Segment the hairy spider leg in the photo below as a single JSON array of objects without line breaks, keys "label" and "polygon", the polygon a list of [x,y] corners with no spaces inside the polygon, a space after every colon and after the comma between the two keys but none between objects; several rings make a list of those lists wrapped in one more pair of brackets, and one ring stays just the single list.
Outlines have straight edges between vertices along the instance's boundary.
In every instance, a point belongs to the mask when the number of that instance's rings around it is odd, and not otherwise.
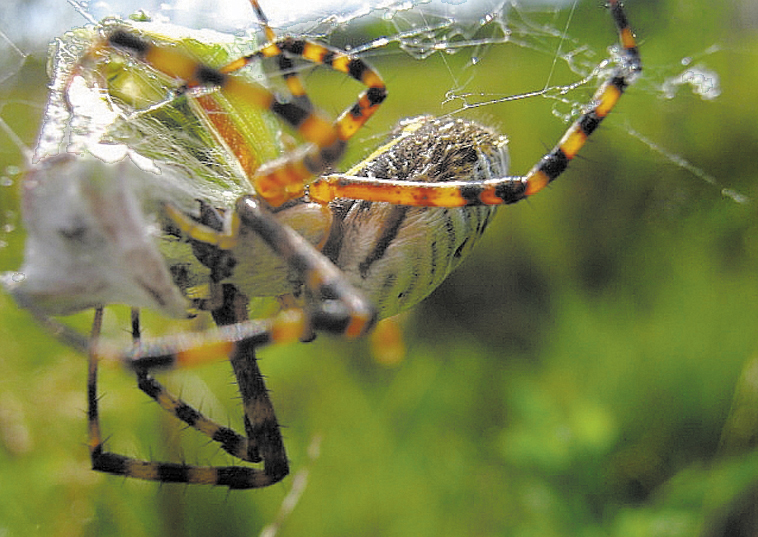
[{"label": "hairy spider leg", "polygon": [[[231,284],[222,284],[223,299],[221,306],[211,312],[220,329],[193,336],[185,334],[148,341],[139,340],[131,351],[118,352],[97,345],[102,312],[98,310],[93,328],[88,386],[90,413],[90,447],[93,469],[108,473],[155,481],[217,484],[235,489],[264,487],[281,480],[288,472],[288,463],[276,417],[255,358],[255,349],[264,345],[298,340],[316,330],[354,337],[365,334],[376,322],[376,311],[341,275],[338,269],[298,234],[280,223],[251,196],[240,200],[238,210],[243,225],[255,230],[275,252],[301,273],[310,294],[319,299],[305,319],[299,310],[286,310],[274,319],[263,321],[248,321],[245,297]],[[137,373],[139,387],[168,412],[220,444],[225,451],[241,459],[253,462],[264,461],[264,470],[241,467],[199,467],[183,464],[144,461],[103,451],[97,415],[96,370],[98,361],[120,361]],[[217,360],[221,357],[229,357],[238,380],[245,413],[246,439],[229,428],[219,425],[171,394],[148,374],[151,369],[193,365]],[[138,322],[133,321],[133,333],[139,335]]]},{"label": "hairy spider leg", "polygon": [[[264,473],[272,479],[269,484],[281,481],[289,472],[289,465],[283,440],[273,405],[269,397],[262,373],[258,367],[255,354],[256,342],[249,339],[238,342],[230,358],[242,399],[244,411],[244,422],[247,438],[250,442],[248,448],[250,453],[264,462]],[[248,319],[248,300],[233,285],[224,284],[222,289],[223,299],[221,306],[212,312],[213,318],[218,326],[234,326]]]},{"label": "hairy spider leg", "polygon": [[311,40],[287,36],[278,38],[272,29],[257,0],[249,0],[264,30],[268,42],[256,52],[242,57],[220,68],[219,72],[228,73],[236,71],[255,61],[265,58],[277,58],[280,74],[284,79],[290,93],[303,108],[310,110],[312,106],[305,89],[293,67],[290,57],[297,57],[315,64],[323,65],[349,76],[367,87],[354,104],[345,110],[335,122],[342,138],[346,140],[352,137],[363,125],[386,97],[386,86],[378,73],[360,58]]},{"label": "hairy spider leg", "polygon": [[[148,367],[135,367],[139,388],[158,403],[160,407],[188,425],[202,433],[213,441],[218,442],[221,448],[230,454],[242,460],[259,463],[262,459],[255,441],[258,437],[248,435],[248,439],[237,433],[232,429],[221,425],[208,418],[185,402],[172,394],[159,382],[150,375]],[[139,312],[136,308],[132,310],[132,332],[135,342],[134,354],[140,355],[141,339],[140,335]],[[242,348],[235,347],[231,354],[233,359],[244,354]],[[219,309],[228,310],[227,302],[223,302]],[[257,366],[253,355],[252,360],[253,366],[257,371]],[[243,384],[238,377],[238,383],[241,391]]]},{"label": "hairy spider leg", "polygon": [[356,177],[334,174],[321,177],[308,186],[308,196],[311,201],[326,203],[341,198],[387,202],[398,205],[444,207],[452,207],[511,204],[537,193],[563,173],[589,137],[615,106],[626,89],[635,81],[642,69],[641,61],[636,42],[621,3],[616,0],[609,0],[610,12],[618,32],[622,51],[619,63],[610,76],[597,90],[590,103],[590,109],[571,125],[555,147],[547,154],[524,176],[497,178],[480,181],[464,181],[428,182]]},{"label": "hairy spider leg", "polygon": [[[235,489],[261,488],[280,481],[289,471],[273,409],[270,414],[260,413],[261,407],[256,407],[256,424],[264,424],[259,428],[265,430],[273,418],[274,438],[266,438],[262,445],[263,457],[254,454],[253,463],[264,458],[264,469],[233,466],[197,466],[179,463],[148,461],[105,451],[99,421],[97,386],[98,365],[101,359],[96,350],[102,324],[103,308],[97,308],[92,330],[88,366],[87,390],[88,394],[88,439],[92,468],[101,472],[151,481],[220,485]],[[246,450],[241,450],[246,444],[246,439],[204,417],[198,412],[170,394],[158,383],[148,375],[147,368],[135,367],[141,389],[156,400],[161,406],[189,425],[203,432],[226,448],[236,441],[240,442],[236,450],[226,450],[245,460],[252,460]],[[138,317],[135,312],[132,323],[136,350],[140,346]],[[276,450],[278,437],[279,457],[273,456],[271,452]],[[269,445],[275,445],[273,450],[263,449]],[[257,371],[254,358],[251,367]],[[266,400],[265,387],[262,391]]]},{"label": "hairy spider leg", "polygon": [[[293,69],[294,65],[291,59],[280,49],[276,52],[276,47],[277,35],[271,27],[268,19],[257,0],[250,0],[250,3],[263,30],[267,40],[266,47],[274,51],[273,55],[277,57],[277,61],[280,74],[284,80],[289,91],[292,96],[304,109],[311,110],[312,105],[304,87],[296,73]],[[237,60],[223,67],[219,68],[220,72],[229,73],[237,70],[248,64],[253,58],[249,56],[241,60]]]}]

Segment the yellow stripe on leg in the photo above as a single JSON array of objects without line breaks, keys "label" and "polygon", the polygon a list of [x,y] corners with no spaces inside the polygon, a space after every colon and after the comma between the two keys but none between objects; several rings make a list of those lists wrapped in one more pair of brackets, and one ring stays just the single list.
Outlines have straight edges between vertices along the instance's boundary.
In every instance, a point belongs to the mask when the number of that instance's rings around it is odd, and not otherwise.
[{"label": "yellow stripe on leg", "polygon": [[194,240],[215,246],[223,250],[229,250],[236,246],[240,222],[236,214],[231,214],[231,225],[229,231],[221,232],[197,222],[171,204],[166,204],[164,208],[166,212],[171,219],[180,229],[185,234]]}]

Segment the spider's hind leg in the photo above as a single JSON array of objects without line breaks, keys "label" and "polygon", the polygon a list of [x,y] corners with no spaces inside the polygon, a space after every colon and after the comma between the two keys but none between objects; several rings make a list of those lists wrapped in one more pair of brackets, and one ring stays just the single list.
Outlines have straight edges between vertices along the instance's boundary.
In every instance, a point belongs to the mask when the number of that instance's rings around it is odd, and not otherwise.
[{"label": "spider's hind leg", "polygon": [[[288,472],[286,457],[270,402],[268,404],[275,434],[270,434],[270,428],[263,428],[268,434],[261,442],[251,441],[228,428],[219,425],[167,391],[161,384],[149,375],[147,366],[135,365],[139,388],[155,400],[162,408],[215,441],[226,451],[242,460],[258,462],[264,459],[264,470],[235,466],[220,467],[212,466],[205,467],[182,464],[141,460],[105,451],[100,430],[97,389],[97,368],[100,358],[95,350],[102,323],[102,308],[96,311],[92,332],[92,342],[88,365],[88,441],[93,469],[101,472],[154,481],[222,485],[234,489],[258,488],[268,486],[281,480]],[[253,363],[249,368],[257,372],[261,387],[255,386],[268,402],[266,391],[254,360],[247,360],[242,352],[245,346],[241,344],[235,355],[247,363]],[[135,312],[132,321],[132,327],[135,340],[135,351],[139,353],[140,342],[138,317]],[[246,429],[255,433],[262,428],[249,427],[246,415]],[[260,416],[260,409],[266,405],[258,405],[253,408]],[[132,364],[140,363],[137,358]],[[263,456],[259,455],[259,445]],[[256,417],[254,423],[261,421]]]},{"label": "spider's hind leg", "polygon": [[[255,352],[256,344],[253,340],[240,341],[235,347],[230,359],[243,403],[245,429],[248,442],[248,455],[264,461],[264,472],[275,482],[280,480],[289,473],[289,466],[278,422],[261,372],[258,367]],[[247,298],[232,285],[225,284],[221,286],[223,297],[222,303],[219,308],[211,312],[215,322],[219,326],[235,325],[247,320]]]},{"label": "spider's hind leg", "polygon": [[[247,298],[234,286],[227,283],[215,284],[224,296],[219,300],[212,300],[212,315],[219,328],[202,334],[185,334],[140,342],[132,351],[111,353],[106,349],[97,349],[96,340],[90,355],[90,445],[94,470],[155,481],[216,484],[237,488],[263,487],[277,482],[287,475],[289,468],[277,420],[255,357],[255,350],[262,345],[298,340],[316,330],[352,337],[363,335],[374,326],[377,316],[376,310],[347,280],[342,272],[300,235],[279,221],[253,196],[242,196],[234,213],[239,225],[256,233],[299,274],[310,298],[304,312],[298,309],[285,311],[275,318],[261,321],[247,321]],[[97,419],[96,368],[98,360],[120,361],[137,373],[141,388],[173,415],[221,444],[222,448],[244,460],[263,460],[263,470],[243,467],[198,467],[180,464],[148,462],[103,452]],[[203,363],[229,356],[236,375],[244,407],[247,439],[211,421],[169,393],[148,374],[153,369]],[[236,232],[219,231],[197,221],[179,219],[176,224],[191,238],[221,248],[236,240]],[[100,327],[96,317],[93,340],[97,339]]]}]

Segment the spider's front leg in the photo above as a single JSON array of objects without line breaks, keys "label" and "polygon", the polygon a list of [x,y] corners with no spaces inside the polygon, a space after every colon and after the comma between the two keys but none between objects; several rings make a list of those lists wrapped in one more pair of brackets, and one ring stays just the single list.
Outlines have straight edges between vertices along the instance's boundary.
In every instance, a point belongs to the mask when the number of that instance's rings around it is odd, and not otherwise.
[{"label": "spider's front leg", "polygon": [[[637,44],[620,0],[609,0],[608,5],[611,16],[619,36],[619,56],[616,67],[596,91],[585,111],[567,130],[554,148],[540,159],[525,176],[479,177],[433,182],[422,176],[401,181],[381,175],[366,177],[336,174],[324,175],[309,185],[308,197],[312,201],[325,204],[341,198],[357,199],[376,202],[387,202],[399,205],[427,207],[452,207],[491,206],[514,203],[539,192],[563,173],[601,123],[614,108],[626,89],[637,80],[643,68]],[[391,144],[401,141],[404,136],[398,136]]]}]

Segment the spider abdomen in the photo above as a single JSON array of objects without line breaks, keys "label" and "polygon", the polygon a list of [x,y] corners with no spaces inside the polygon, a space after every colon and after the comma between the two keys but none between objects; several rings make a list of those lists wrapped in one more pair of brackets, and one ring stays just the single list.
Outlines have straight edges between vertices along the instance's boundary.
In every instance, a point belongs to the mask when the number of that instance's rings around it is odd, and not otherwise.
[{"label": "spider abdomen", "polygon": [[[331,204],[334,216],[332,233],[323,251],[378,308],[383,318],[413,306],[433,291],[463,259],[484,231],[495,211],[495,207],[423,208],[355,200],[339,200]],[[423,116],[406,120],[399,125],[388,142],[370,157],[348,173],[360,177],[430,182],[459,181],[476,181],[505,176],[508,167],[507,138],[473,122],[459,119],[439,119]]]}]

